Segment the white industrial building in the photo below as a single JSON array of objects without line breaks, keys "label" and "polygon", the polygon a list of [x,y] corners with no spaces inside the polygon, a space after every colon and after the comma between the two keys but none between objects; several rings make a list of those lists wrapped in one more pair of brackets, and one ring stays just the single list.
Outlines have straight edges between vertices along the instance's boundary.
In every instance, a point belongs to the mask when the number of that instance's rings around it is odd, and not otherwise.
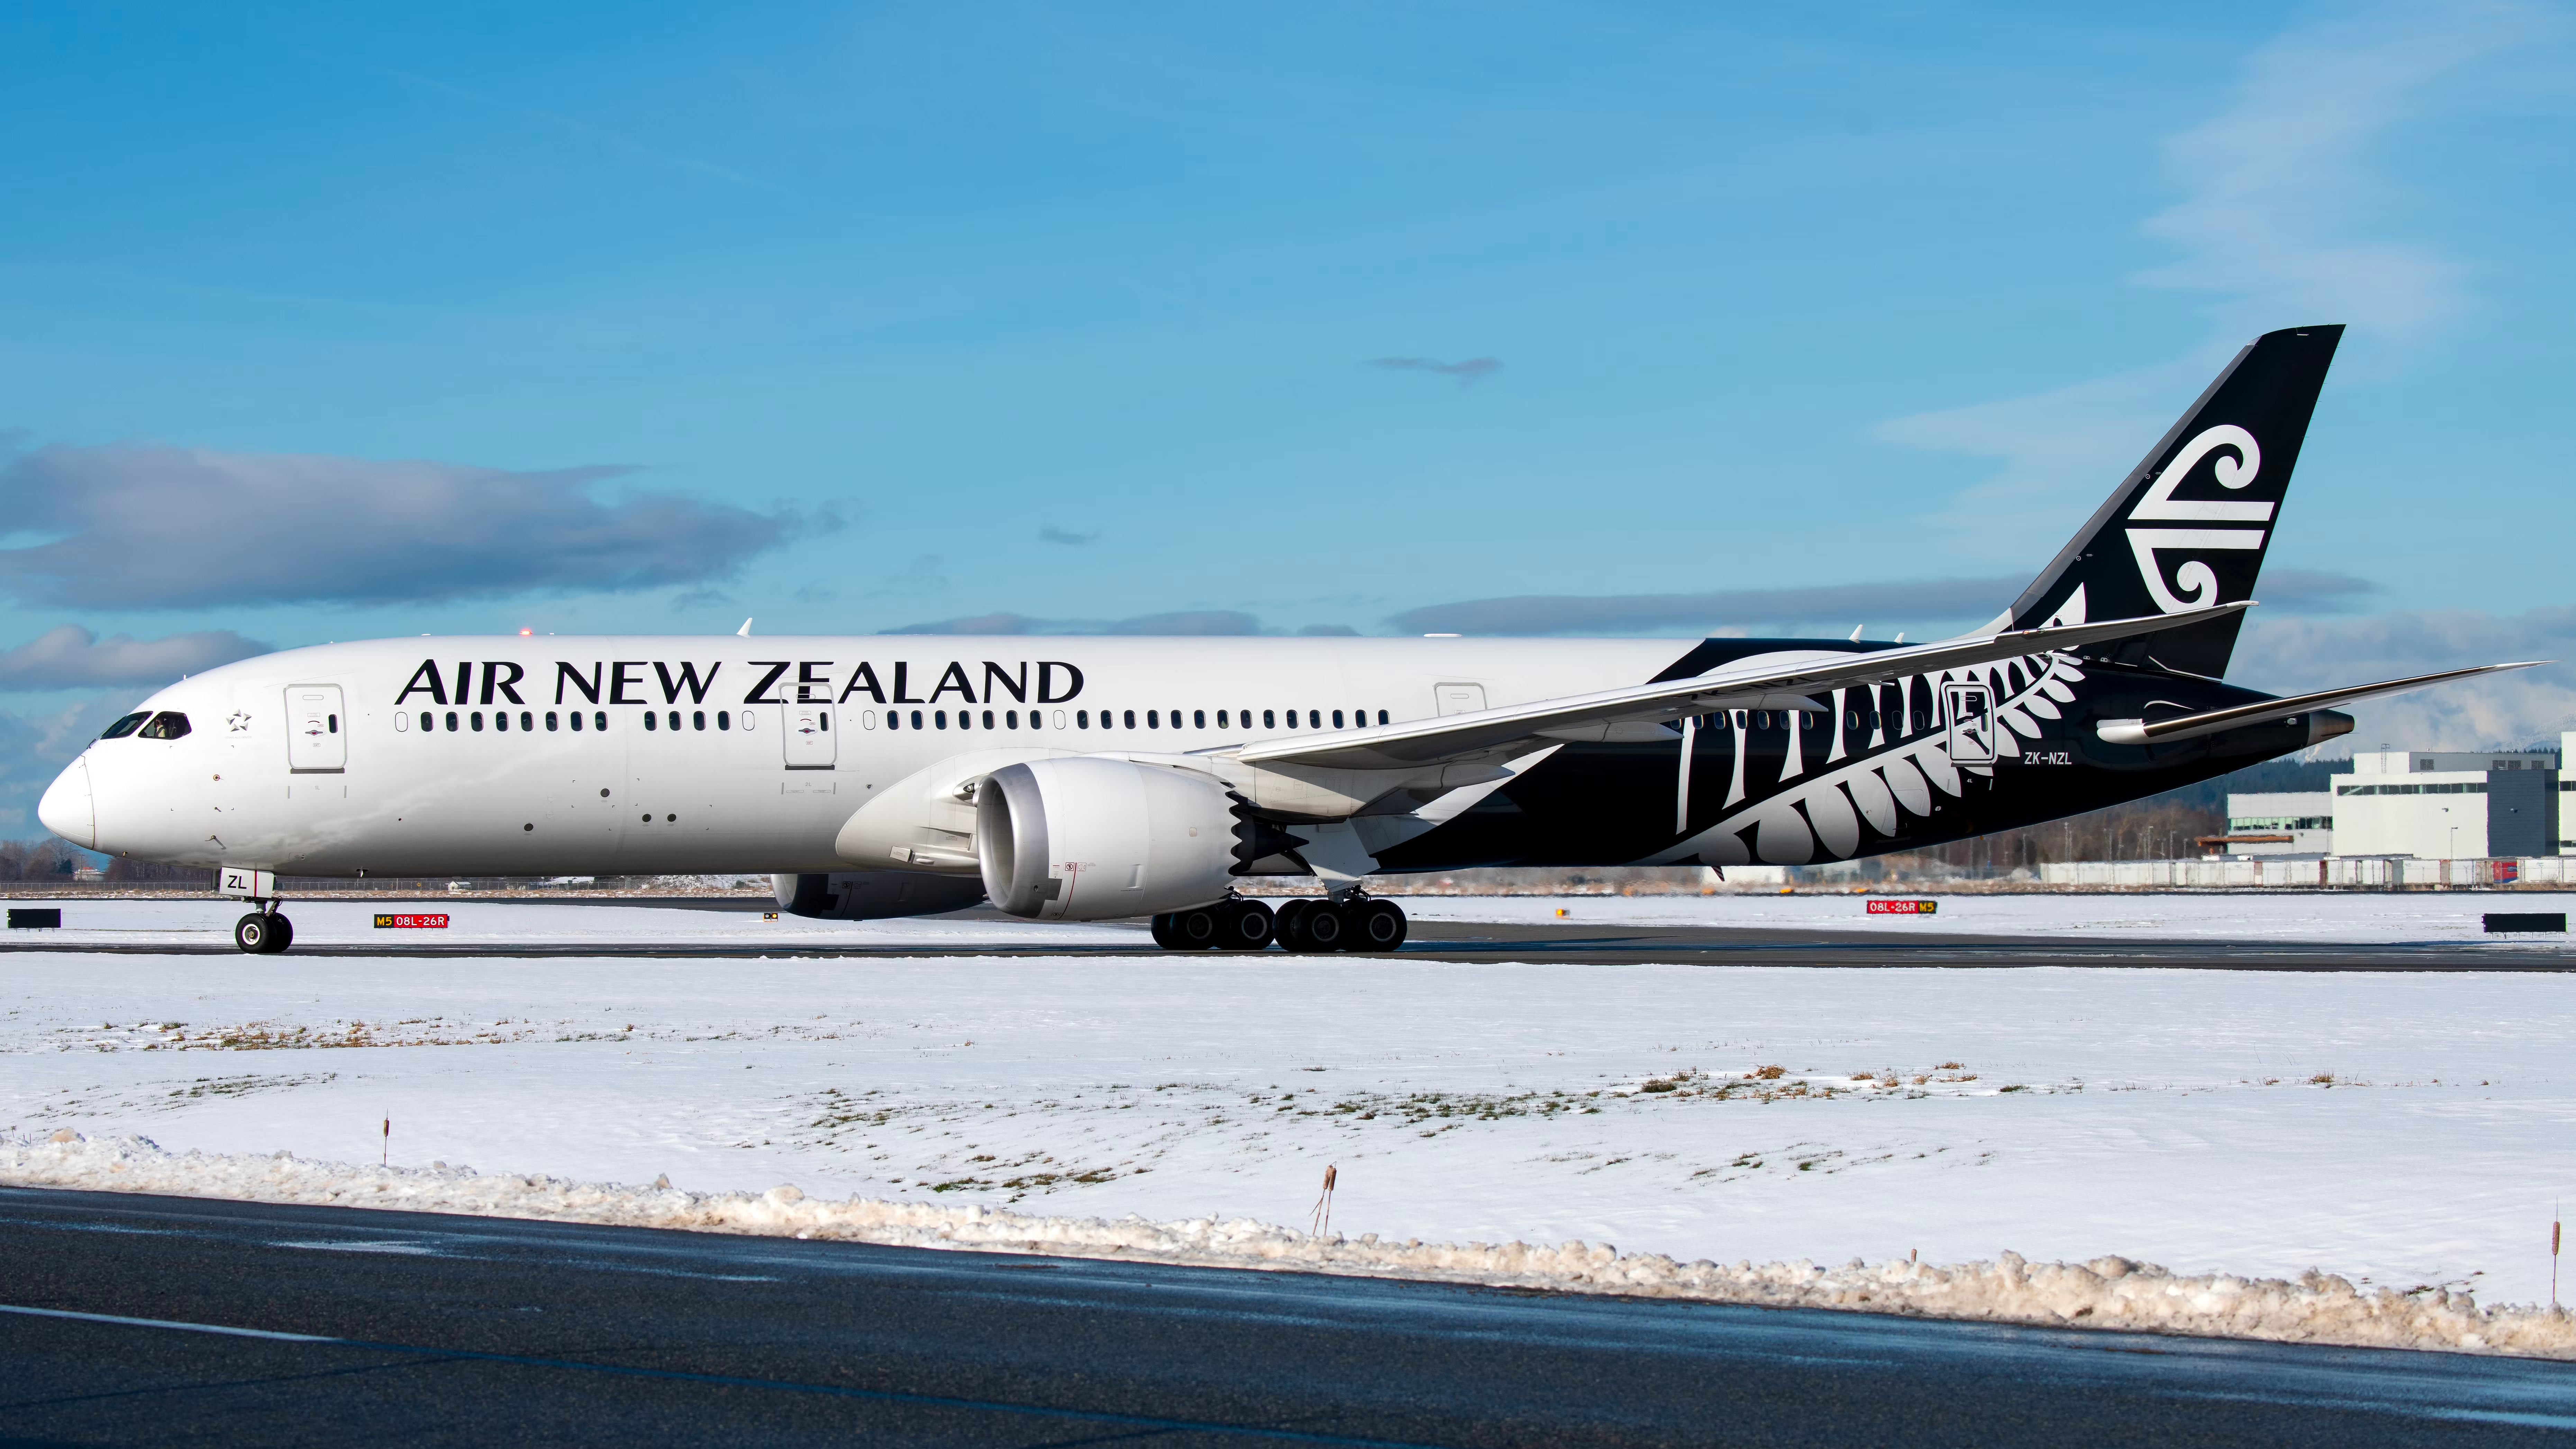
[{"label": "white industrial building", "polygon": [[2228,797],[2228,836],[2209,842],[2236,854],[2363,857],[2406,857],[2435,860],[2506,859],[2576,853],[2576,840],[2565,839],[2560,820],[2560,763],[2565,750],[2576,747],[2576,733],[2569,733],[2558,751],[2431,752],[2427,751],[2356,752],[2351,773],[2336,775],[2329,792],[2239,794]]}]

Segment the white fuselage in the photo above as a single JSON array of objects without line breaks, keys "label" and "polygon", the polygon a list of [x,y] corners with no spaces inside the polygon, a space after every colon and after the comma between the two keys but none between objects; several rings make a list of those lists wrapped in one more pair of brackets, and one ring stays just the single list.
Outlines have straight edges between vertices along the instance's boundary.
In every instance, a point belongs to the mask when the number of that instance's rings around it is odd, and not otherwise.
[{"label": "white fuselage", "polygon": [[1690,641],[859,636],[710,637],[437,637],[338,644],[275,653],[210,671],[153,694],[136,711],[185,715],[188,732],[175,739],[137,733],[95,741],[50,790],[39,810],[46,826],[84,846],[142,860],[323,875],[795,872],[893,866],[836,855],[835,836],[875,792],[957,755],[1004,749],[1171,755],[1211,752],[1269,737],[1452,713],[1639,683],[1687,653]]}]

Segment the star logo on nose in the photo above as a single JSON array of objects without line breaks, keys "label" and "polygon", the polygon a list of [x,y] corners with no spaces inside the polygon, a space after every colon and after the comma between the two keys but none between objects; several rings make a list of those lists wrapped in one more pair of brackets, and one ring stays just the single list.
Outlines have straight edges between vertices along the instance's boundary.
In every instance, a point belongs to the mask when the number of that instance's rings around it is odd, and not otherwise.
[{"label": "star logo on nose", "polygon": [[231,732],[246,732],[251,717],[245,712],[236,711],[228,718],[228,724]]}]

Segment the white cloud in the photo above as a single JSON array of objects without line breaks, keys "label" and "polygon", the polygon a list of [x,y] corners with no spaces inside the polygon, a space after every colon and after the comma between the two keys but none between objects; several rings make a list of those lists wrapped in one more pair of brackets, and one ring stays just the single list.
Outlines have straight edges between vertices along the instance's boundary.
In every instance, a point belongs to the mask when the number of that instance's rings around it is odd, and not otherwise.
[{"label": "white cloud", "polygon": [[672,494],[640,494],[606,502],[592,495],[596,485],[634,470],[607,466],[524,472],[442,463],[118,445],[38,448],[0,466],[0,516],[40,542],[0,550],[0,579],[23,600],[91,608],[169,608],[310,602],[374,604],[508,595],[551,590],[624,590],[703,582],[728,576],[750,557],[785,542],[806,521],[784,511],[767,514]]},{"label": "white cloud", "polygon": [[2421,334],[2458,314],[2467,305],[2463,269],[2420,244],[2377,235],[2393,189],[2369,156],[2370,143],[2396,124],[2459,99],[2476,83],[2475,64],[2507,49],[2539,25],[2532,11],[2509,3],[2365,8],[2290,31],[2248,57],[2227,108],[2166,144],[2168,168],[2186,189],[2183,199],[2145,223],[2149,233],[2179,245],[2184,255],[2137,278],[2150,285],[2216,292],[2229,299],[2220,309],[2230,336],[2303,323],[2339,322],[2398,336]]},{"label": "white cloud", "polygon": [[228,631],[196,632],[143,641],[121,634],[102,639],[81,626],[67,624],[51,629],[28,643],[0,653],[0,691],[29,691],[121,685],[160,686],[186,675],[268,651],[270,647]]},{"label": "white cloud", "polygon": [[2216,328],[2208,344],[2173,362],[2020,397],[1896,418],[1878,425],[1873,436],[1898,445],[2000,460],[1998,471],[1963,490],[1927,520],[1953,534],[1952,556],[1984,562],[2055,547],[2117,482],[2237,347],[2265,330],[2308,323],[2351,323],[2366,335],[2405,340],[2437,327],[2468,306],[2465,271],[2419,242],[2401,239],[2399,190],[2381,174],[2371,144],[2403,122],[2474,99],[2497,58],[2546,23],[2531,10],[2505,3],[2367,8],[2289,31],[2247,57],[2225,108],[2166,142],[2168,164],[2184,195],[2143,225],[2180,249],[2177,258],[2134,279],[2142,284],[2215,293]]},{"label": "white cloud", "polygon": [[[2473,610],[2395,612],[2358,617],[2250,620],[2228,673],[2230,681],[2280,695],[2483,664],[2527,660],[2576,661],[2576,607],[2553,606],[2507,617]],[[2353,706],[2355,747],[2476,749],[2555,740],[2561,731],[2576,730],[2576,667],[2562,664],[2446,685]]]},{"label": "white cloud", "polygon": [[2189,358],[2018,398],[1921,413],[1885,421],[1871,430],[1876,439],[1903,446],[2000,460],[1999,470],[1956,494],[1926,521],[1953,533],[1944,557],[2038,565],[2081,524],[2088,511],[2116,484],[2225,361],[2226,351],[2213,349]]}]

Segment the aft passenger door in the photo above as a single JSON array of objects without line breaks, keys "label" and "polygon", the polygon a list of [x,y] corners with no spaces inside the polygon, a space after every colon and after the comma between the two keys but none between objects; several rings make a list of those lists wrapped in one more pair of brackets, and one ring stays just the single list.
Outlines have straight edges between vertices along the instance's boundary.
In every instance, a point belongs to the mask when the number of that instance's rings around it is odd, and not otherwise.
[{"label": "aft passenger door", "polygon": [[821,703],[791,703],[784,706],[785,727],[783,733],[784,765],[789,769],[829,770],[836,766],[836,750],[830,705]]},{"label": "aft passenger door", "polygon": [[1949,729],[1948,756],[1955,764],[1990,763],[1996,758],[1995,727],[1990,689],[1987,685],[1951,683],[1943,686],[1943,696]]},{"label": "aft passenger door", "polygon": [[339,685],[294,685],[286,690],[291,773],[344,772],[346,763],[347,721]]}]

